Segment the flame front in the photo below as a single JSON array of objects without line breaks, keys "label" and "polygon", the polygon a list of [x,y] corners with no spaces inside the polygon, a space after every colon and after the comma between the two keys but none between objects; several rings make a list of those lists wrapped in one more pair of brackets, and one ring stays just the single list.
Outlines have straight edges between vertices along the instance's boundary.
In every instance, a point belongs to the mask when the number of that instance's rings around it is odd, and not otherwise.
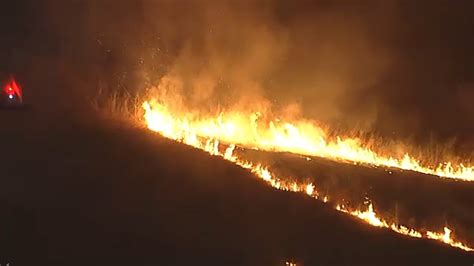
[{"label": "flame front", "polygon": [[[321,197],[313,184],[289,181],[293,179],[278,177],[265,166],[238,158],[234,153],[235,145],[239,144],[267,150],[290,151],[307,155],[315,155],[337,159],[341,159],[364,163],[402,168],[442,176],[463,179],[473,181],[472,174],[473,168],[462,166],[454,167],[450,164],[443,168],[433,169],[420,166],[417,162],[407,155],[401,161],[391,158],[378,157],[374,152],[363,148],[354,140],[344,140],[338,139],[336,143],[329,143],[323,138],[324,134],[312,134],[319,130],[310,124],[306,123],[295,124],[270,122],[266,132],[258,131],[256,115],[252,116],[248,119],[238,113],[230,116],[223,114],[216,118],[197,119],[193,114],[177,116],[170,112],[165,106],[155,101],[152,105],[147,101],[143,105],[145,112],[144,118],[149,129],[159,133],[163,136],[205,151],[212,155],[220,157],[250,171],[256,176],[275,188],[281,190],[302,193],[324,202],[329,202],[328,196]],[[474,249],[452,238],[452,230],[445,226],[444,233],[417,230],[394,223],[389,223],[375,212],[371,203],[366,210],[352,210],[342,205],[336,205],[336,210],[349,214],[373,226],[391,229],[395,232],[412,237],[432,239],[466,251],[473,251]],[[227,147],[223,152],[219,148],[219,142],[225,142]]]},{"label": "flame front", "polygon": [[322,157],[334,160],[369,165],[398,168],[433,175],[467,181],[474,181],[474,166],[451,162],[442,163],[436,166],[430,166],[424,165],[418,160],[406,153],[400,158],[381,155],[363,145],[358,138],[344,138],[338,137],[331,141],[323,129],[314,122],[303,120],[288,122],[277,119],[266,121],[260,118],[263,114],[256,112],[246,114],[238,111],[226,113],[220,113],[215,116],[205,115],[187,110],[183,110],[177,114],[168,106],[155,100],[156,101],[145,102],[143,106],[146,111],[146,120],[149,128],[160,133],[165,136],[192,145],[197,141],[197,137],[209,139],[215,139],[228,144],[234,144],[266,151],[290,152],[301,155]]}]

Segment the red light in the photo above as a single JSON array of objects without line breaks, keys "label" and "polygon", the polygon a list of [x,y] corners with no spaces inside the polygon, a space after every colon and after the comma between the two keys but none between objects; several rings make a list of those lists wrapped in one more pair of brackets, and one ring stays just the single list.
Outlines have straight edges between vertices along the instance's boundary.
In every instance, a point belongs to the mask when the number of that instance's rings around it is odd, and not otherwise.
[{"label": "red light", "polygon": [[6,85],[8,86],[5,91],[7,95],[14,95],[15,93],[15,92],[11,86],[11,84]]},{"label": "red light", "polygon": [[16,81],[12,78],[10,82],[4,87],[4,92],[11,98],[10,96],[14,96],[18,97],[21,102],[22,98],[22,92],[21,88]]}]

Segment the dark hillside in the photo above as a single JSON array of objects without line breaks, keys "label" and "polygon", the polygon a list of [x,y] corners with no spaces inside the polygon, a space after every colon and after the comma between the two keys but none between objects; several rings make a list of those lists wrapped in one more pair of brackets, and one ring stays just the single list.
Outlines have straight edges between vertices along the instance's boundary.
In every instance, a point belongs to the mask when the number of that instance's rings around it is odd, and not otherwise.
[{"label": "dark hillside", "polygon": [[211,158],[202,152],[164,139],[155,134],[109,122],[82,124],[62,121],[46,124],[40,119],[33,119],[35,112],[13,113],[2,112],[2,122],[11,125],[1,130],[2,152],[0,156],[2,170],[0,182],[1,239],[0,258],[11,265],[203,265],[284,265],[284,260],[293,260],[305,265],[334,265],[429,264],[470,265],[473,255],[432,242],[401,237],[385,230],[372,228],[304,196],[272,190],[247,172],[218,158]]}]

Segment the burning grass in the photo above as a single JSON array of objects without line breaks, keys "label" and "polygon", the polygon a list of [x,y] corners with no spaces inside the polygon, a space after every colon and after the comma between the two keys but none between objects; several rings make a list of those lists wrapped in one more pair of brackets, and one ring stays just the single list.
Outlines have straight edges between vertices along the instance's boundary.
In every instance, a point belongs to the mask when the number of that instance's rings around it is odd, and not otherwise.
[{"label": "burning grass", "polygon": [[[247,111],[220,111],[214,114],[189,109],[178,95],[166,93],[152,98],[157,89],[153,89],[144,95],[126,93],[114,93],[105,98],[99,97],[94,101],[94,107],[104,110],[107,115],[145,124],[151,130],[159,133],[163,136],[205,151],[212,155],[219,156],[250,171],[273,187],[280,190],[302,193],[319,200],[333,204],[336,210],[352,215],[371,225],[390,229],[394,232],[412,237],[433,239],[470,252],[472,248],[453,237],[452,228],[444,227],[444,233],[411,228],[385,219],[375,212],[372,204],[366,209],[360,208],[352,209],[343,204],[331,201],[331,195],[320,195],[313,183],[300,183],[289,177],[278,177],[263,165],[236,157],[233,151],[236,145],[260,150],[289,152],[306,156],[322,157],[346,163],[383,167],[396,168],[460,180],[473,181],[473,168],[469,163],[447,162],[432,166],[425,165],[426,162],[439,161],[449,148],[436,148],[436,153],[430,153],[421,160],[409,154],[397,143],[386,143],[376,138],[337,135],[313,121],[303,119],[288,121],[257,112]],[[397,148],[401,157],[389,155],[392,146]],[[224,143],[227,147],[225,151],[220,151],[220,143]],[[424,152],[417,152],[420,157]]]},{"label": "burning grass", "polygon": [[[249,111],[224,111],[214,114],[204,114],[198,110],[190,109],[180,103],[173,105],[173,101],[167,101],[167,99],[154,98],[150,101],[146,101],[143,105],[147,112],[149,124],[169,135],[179,135],[178,138],[182,138],[186,135],[192,135],[219,140],[226,143],[238,144],[245,147],[269,151],[289,152],[306,156],[313,156],[326,158],[342,162],[365,165],[400,169],[414,171],[426,174],[461,180],[474,181],[474,167],[470,165],[470,160],[463,160],[453,157],[449,160],[445,160],[448,156],[442,153],[447,149],[437,149],[438,153],[430,154],[423,156],[419,151],[417,156],[408,153],[406,148],[401,145],[383,142],[379,139],[363,139],[356,136],[349,137],[341,136],[330,136],[325,128],[310,120],[302,119],[287,120],[276,118],[271,114]],[[391,152],[392,149],[398,152]]]},{"label": "burning grass", "polygon": [[[320,195],[316,187],[311,183],[301,183],[290,177],[278,177],[265,166],[241,159],[234,154],[235,145],[231,144],[223,151],[221,151],[218,140],[202,138],[196,135],[184,134],[170,135],[169,128],[164,124],[157,125],[150,122],[149,111],[147,111],[145,115],[146,120],[150,129],[164,136],[174,140],[194,147],[205,151],[212,155],[221,157],[241,167],[250,171],[256,176],[264,181],[274,188],[280,190],[304,194],[327,203],[331,203],[329,195]],[[336,204],[335,210],[349,214],[373,226],[390,229],[397,233],[412,237],[432,239],[466,251],[473,251],[474,249],[452,237],[451,233],[452,229],[444,226],[444,233],[429,231],[423,231],[411,228],[393,222],[389,222],[375,212],[371,202],[367,210],[359,209],[352,210],[344,205]]]}]

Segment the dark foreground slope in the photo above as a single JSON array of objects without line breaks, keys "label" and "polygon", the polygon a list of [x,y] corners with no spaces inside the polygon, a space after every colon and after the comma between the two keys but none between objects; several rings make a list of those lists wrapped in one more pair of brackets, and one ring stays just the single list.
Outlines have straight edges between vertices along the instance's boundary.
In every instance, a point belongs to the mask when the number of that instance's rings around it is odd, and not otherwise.
[{"label": "dark foreground slope", "polygon": [[287,153],[267,152],[240,148],[235,151],[240,158],[262,163],[279,176],[294,178],[302,182],[310,182],[314,184],[321,196],[328,196],[332,202],[342,203],[354,207],[367,208],[367,198],[373,205],[376,212],[389,221],[393,221],[411,228],[441,232],[444,226],[451,228],[456,239],[464,243],[474,243],[474,182],[464,181],[423,174],[411,171],[347,164],[315,157],[310,160],[298,155]]},{"label": "dark foreground slope", "polygon": [[212,158],[201,151],[163,139],[155,134],[109,122],[99,123],[73,123],[66,120],[44,121],[32,112],[7,114],[0,113],[2,122],[0,164],[0,262],[12,265],[267,265],[284,265],[284,261],[291,260],[303,265],[408,265],[472,265],[474,257],[470,254],[429,241],[406,238],[381,229],[370,227],[305,196],[273,190],[247,172],[218,158]]}]

